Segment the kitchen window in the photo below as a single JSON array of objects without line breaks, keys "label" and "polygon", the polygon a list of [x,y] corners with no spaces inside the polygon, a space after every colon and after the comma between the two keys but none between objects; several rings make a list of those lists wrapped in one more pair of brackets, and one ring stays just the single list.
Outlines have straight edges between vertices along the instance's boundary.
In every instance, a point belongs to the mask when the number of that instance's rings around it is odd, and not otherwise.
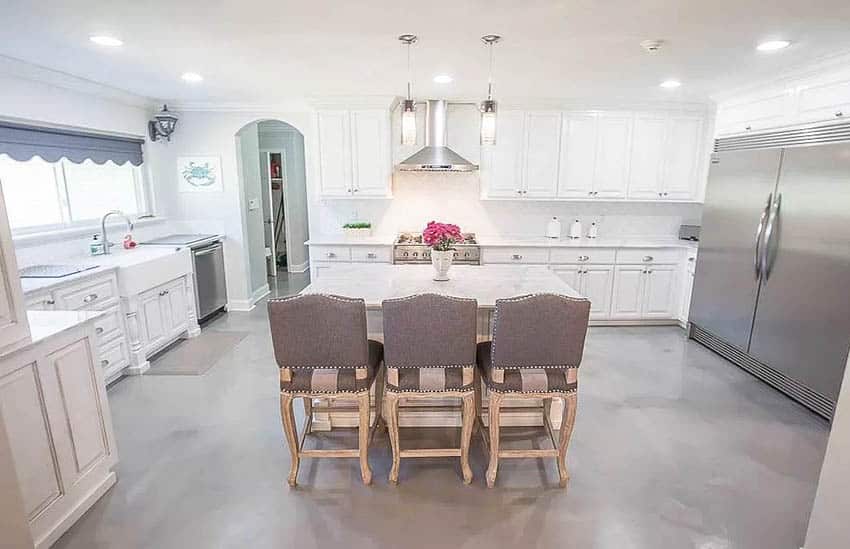
[{"label": "kitchen window", "polygon": [[19,161],[0,153],[0,178],[11,228],[15,234],[22,234],[86,226],[90,226],[109,210],[118,209],[131,216],[148,212],[148,194],[142,169],[128,162],[120,165],[108,161],[100,165],[88,159],[80,163],[71,162],[63,158],[56,162],[48,162],[36,156],[26,161]]}]

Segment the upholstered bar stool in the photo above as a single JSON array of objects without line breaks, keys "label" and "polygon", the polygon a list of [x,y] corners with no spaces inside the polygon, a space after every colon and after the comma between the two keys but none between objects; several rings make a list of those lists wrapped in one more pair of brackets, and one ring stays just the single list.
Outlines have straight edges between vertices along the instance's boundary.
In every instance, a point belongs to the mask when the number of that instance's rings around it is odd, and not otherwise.
[{"label": "upholstered bar stool", "polygon": [[[429,457],[459,457],[464,483],[470,483],[473,475],[469,463],[469,445],[475,418],[473,384],[475,376],[476,330],[477,302],[473,299],[465,299],[428,294],[383,301],[384,361],[387,373],[385,401],[385,418],[389,431],[393,454],[393,460],[389,481],[398,483],[400,458]],[[401,449],[400,445],[399,426],[399,400],[403,398],[406,403],[448,398],[460,398],[462,402],[462,423],[460,448]]]},{"label": "upholstered bar stool", "polygon": [[[555,457],[559,468],[560,486],[565,487],[569,477],[565,462],[565,458],[574,423],[577,403],[577,374],[582,357],[589,316],[590,304],[588,300],[552,294],[537,294],[497,300],[494,319],[492,341],[478,344],[477,362],[489,394],[489,464],[486,477],[488,487],[494,487],[500,458]],[[553,445],[553,449],[507,450],[500,449],[500,422],[502,401],[506,399],[542,399],[544,423]],[[563,400],[564,408],[559,436],[556,440],[550,418],[551,402],[557,398]]]},{"label": "upholstered bar stool", "polygon": [[[368,445],[371,437],[370,422],[370,388],[376,379],[383,354],[382,344],[367,339],[365,300],[330,295],[307,294],[269,300],[268,309],[275,357],[280,369],[280,402],[283,427],[291,455],[291,466],[288,483],[295,487],[300,457],[359,458],[363,484],[371,484],[372,474],[368,461]],[[359,445],[357,449],[326,450],[304,449],[304,441],[311,428],[313,412],[327,410],[312,407],[316,397],[327,401],[342,400],[354,400],[359,414]],[[299,443],[292,404],[294,398],[304,398],[306,416],[303,434]],[[382,391],[380,385],[376,387],[376,427],[380,417],[380,400]],[[334,407],[334,412],[346,409]]]}]

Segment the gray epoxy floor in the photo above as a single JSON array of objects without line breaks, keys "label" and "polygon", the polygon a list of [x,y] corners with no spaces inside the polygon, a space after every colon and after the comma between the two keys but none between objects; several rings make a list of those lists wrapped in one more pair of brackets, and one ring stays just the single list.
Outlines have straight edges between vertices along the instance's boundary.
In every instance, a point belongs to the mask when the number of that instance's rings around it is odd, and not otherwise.
[{"label": "gray epoxy floor", "polygon": [[[388,486],[389,452],[385,433],[377,436],[370,458],[376,479],[371,487],[361,486],[357,460],[304,460],[296,490],[285,484],[289,461],[279,420],[277,379],[264,306],[252,311],[221,316],[204,329],[211,331],[248,330],[251,334],[202,377],[155,376],[126,378],[110,388],[109,395],[119,450],[118,483],[55,546],[62,548],[185,548],[442,547],[489,548],[508,547],[729,549],[733,548],[798,549],[802,544],[828,434],[827,423],[685,337],[678,328],[591,328],[581,373],[578,417],[568,458],[572,479],[566,491],[558,489],[554,461],[510,460],[501,463],[496,489],[487,491],[482,480],[486,462],[478,440],[474,440],[472,486],[463,486],[454,459],[402,460],[400,486]],[[279,293],[295,292],[307,281],[305,275],[278,285]],[[402,430],[403,441],[415,438],[415,430]],[[450,432],[425,433],[425,437],[457,436]]]}]

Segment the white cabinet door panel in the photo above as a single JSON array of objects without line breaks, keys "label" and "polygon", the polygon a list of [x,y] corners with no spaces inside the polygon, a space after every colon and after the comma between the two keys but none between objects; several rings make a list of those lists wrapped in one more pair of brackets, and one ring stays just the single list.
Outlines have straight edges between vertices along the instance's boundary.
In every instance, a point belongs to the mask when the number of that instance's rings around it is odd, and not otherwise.
[{"label": "white cabinet door panel", "polygon": [[562,127],[561,156],[558,195],[567,198],[588,198],[592,197],[597,140],[597,122],[596,115],[590,114],[566,114],[563,118]]},{"label": "white cabinet door panel", "polygon": [[662,190],[667,124],[666,117],[637,116],[634,123],[632,144],[630,154],[630,172],[628,190],[628,197],[634,199],[660,199]]},{"label": "white cabinet door panel", "polygon": [[529,113],[526,117],[525,166],[524,183],[525,195],[534,198],[550,198],[556,196],[558,184],[560,145],[561,119],[560,113]]},{"label": "white cabinet door panel", "polygon": [[145,354],[149,353],[164,342],[167,336],[167,330],[163,313],[160,296],[158,294],[161,288],[157,288],[141,295],[139,299],[139,311],[141,314],[141,326],[144,332],[143,343],[145,347]]},{"label": "white cabinet door panel", "polygon": [[349,117],[347,111],[319,111],[318,116],[318,131],[321,190],[322,196],[350,196],[352,191],[349,122]]},{"label": "white cabinet door panel", "polygon": [[665,199],[672,199],[685,200],[694,198],[698,168],[702,151],[703,122],[701,118],[674,116],[670,120],[666,153],[663,191]]},{"label": "white cabinet door panel", "polygon": [[677,318],[676,297],[676,284],[678,267],[671,265],[651,265],[645,278],[645,298],[643,314],[643,318],[652,319],[670,319]]},{"label": "white cabinet door panel", "polygon": [[483,175],[487,181],[487,196],[497,198],[520,198],[522,194],[522,154],[524,143],[524,113],[516,111],[506,111],[499,113],[497,119],[497,145],[482,147],[482,163],[487,161]]},{"label": "white cabinet door panel", "polygon": [[179,335],[188,328],[188,305],[186,297],[185,281],[181,279],[168,284],[164,289],[165,294],[162,298],[162,306],[163,314],[166,324],[166,330],[169,336],[173,337]]},{"label": "white cabinet door panel", "polygon": [[635,265],[626,265],[622,266],[615,266],[614,273],[613,294],[611,308],[611,319],[640,319],[643,307],[644,279],[644,267]]},{"label": "white cabinet door panel", "polygon": [[809,122],[823,120],[833,120],[850,119],[850,78],[806,86],[800,88],[798,102],[798,117],[801,122]]},{"label": "white cabinet door panel", "polygon": [[387,196],[391,187],[388,155],[389,151],[388,134],[388,113],[380,110],[365,110],[361,111],[351,111],[350,115],[353,180],[353,196]]},{"label": "white cabinet door panel", "polygon": [[580,267],[577,265],[560,265],[552,268],[552,271],[567,284],[581,294],[579,274]]},{"label": "white cabinet door panel", "polygon": [[581,288],[580,293],[591,300],[590,319],[609,319],[612,293],[614,266],[586,266],[582,267],[581,282]]},{"label": "white cabinet door panel", "polygon": [[631,117],[623,115],[611,115],[605,114],[598,117],[597,141],[593,188],[594,198],[620,198],[625,197],[626,193],[629,162],[629,149],[631,137],[632,121]]},{"label": "white cabinet door panel", "polygon": [[780,92],[765,97],[761,97],[733,105],[729,105],[718,109],[717,118],[717,133],[721,135],[742,133],[779,126],[787,122],[786,109],[788,102],[788,94]]}]

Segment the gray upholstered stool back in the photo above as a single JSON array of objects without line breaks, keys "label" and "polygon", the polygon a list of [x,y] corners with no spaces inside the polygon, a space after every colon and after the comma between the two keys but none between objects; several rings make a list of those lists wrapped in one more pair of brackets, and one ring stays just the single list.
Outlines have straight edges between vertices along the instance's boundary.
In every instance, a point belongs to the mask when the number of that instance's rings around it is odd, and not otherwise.
[{"label": "gray upholstered stool back", "polygon": [[531,368],[577,368],[582,359],[590,308],[590,300],[551,294],[536,294],[497,300],[493,332],[492,357],[492,367],[498,369]]},{"label": "gray upholstered stool back", "polygon": [[365,368],[369,361],[365,303],[363,299],[355,299],[331,295],[303,294],[286,298],[269,300],[268,309],[275,358],[280,368]]},{"label": "gray upholstered stool back", "polygon": [[464,299],[431,294],[422,294],[398,299],[387,300],[383,302],[384,359],[387,368],[436,367],[474,367],[476,354],[476,330],[477,302],[473,299]]}]

